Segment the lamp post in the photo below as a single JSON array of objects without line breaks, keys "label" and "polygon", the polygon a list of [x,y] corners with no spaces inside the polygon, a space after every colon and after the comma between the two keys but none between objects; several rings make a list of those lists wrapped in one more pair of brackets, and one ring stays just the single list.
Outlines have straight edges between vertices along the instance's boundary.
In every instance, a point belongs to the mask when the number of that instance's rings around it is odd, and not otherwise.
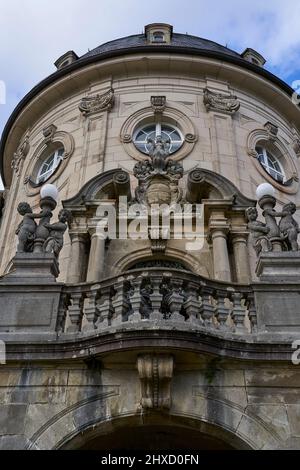
[{"label": "lamp post", "polygon": [[58,191],[55,185],[50,184],[46,184],[41,188],[40,195],[41,196],[40,203],[41,212],[40,217],[40,221],[38,226],[36,230],[36,234],[34,244],[34,253],[43,253],[43,246],[46,240],[49,236],[49,230],[45,226],[45,224],[49,224],[50,220],[52,217],[52,211],[56,208],[58,196]]}]

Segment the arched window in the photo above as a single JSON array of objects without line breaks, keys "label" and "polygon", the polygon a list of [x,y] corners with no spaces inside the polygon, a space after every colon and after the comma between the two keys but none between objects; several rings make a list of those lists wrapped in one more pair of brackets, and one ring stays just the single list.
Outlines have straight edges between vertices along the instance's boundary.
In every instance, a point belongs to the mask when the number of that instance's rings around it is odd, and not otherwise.
[{"label": "arched window", "polygon": [[37,174],[36,183],[39,184],[43,183],[49,179],[58,167],[63,159],[64,149],[65,148],[59,148],[46,157],[41,163]]},{"label": "arched window", "polygon": [[137,149],[143,153],[148,154],[152,144],[149,143],[149,139],[155,140],[156,137],[161,136],[165,140],[166,140],[170,143],[169,152],[171,154],[175,153],[183,144],[183,138],[180,131],[174,126],[169,124],[159,123],[155,123],[151,124],[148,124],[140,128],[135,132],[134,139],[134,143]]},{"label": "arched window", "polygon": [[260,146],[256,146],[256,151],[258,155],[258,159],[261,165],[264,169],[273,179],[282,184],[284,183],[285,179],[285,174],[283,169],[278,159],[268,150],[264,147]]}]

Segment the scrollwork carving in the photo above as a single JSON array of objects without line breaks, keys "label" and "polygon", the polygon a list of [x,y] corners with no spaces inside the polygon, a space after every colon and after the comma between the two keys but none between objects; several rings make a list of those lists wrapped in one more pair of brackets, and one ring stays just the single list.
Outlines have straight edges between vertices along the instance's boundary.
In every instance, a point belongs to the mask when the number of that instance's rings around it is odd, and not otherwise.
[{"label": "scrollwork carving", "polygon": [[114,95],[114,91],[112,88],[102,95],[98,94],[94,96],[81,98],[82,99],[79,105],[79,109],[85,117],[90,114],[99,112],[104,111],[109,111],[113,108],[115,98]]},{"label": "scrollwork carving", "polygon": [[204,96],[203,101],[207,111],[219,111],[224,112],[228,114],[233,114],[238,111],[240,107],[240,103],[235,95],[228,95],[220,93],[213,92],[206,88],[204,90]]}]

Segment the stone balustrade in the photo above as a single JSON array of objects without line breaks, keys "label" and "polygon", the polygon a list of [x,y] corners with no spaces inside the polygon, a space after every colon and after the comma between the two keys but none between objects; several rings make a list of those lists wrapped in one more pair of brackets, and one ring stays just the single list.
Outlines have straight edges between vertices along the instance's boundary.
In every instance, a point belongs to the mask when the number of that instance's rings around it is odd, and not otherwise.
[{"label": "stone balustrade", "polygon": [[251,286],[246,286],[208,280],[191,273],[162,268],[149,268],[130,271],[119,277],[110,278],[99,283],[79,284],[75,286],[65,286],[61,294],[57,326],[57,331],[61,334],[84,332],[99,332],[118,327],[142,324],[151,326],[155,325],[168,327],[173,325],[178,328],[185,327],[195,330],[207,329],[236,334],[250,334],[256,332],[257,321],[254,294]]}]

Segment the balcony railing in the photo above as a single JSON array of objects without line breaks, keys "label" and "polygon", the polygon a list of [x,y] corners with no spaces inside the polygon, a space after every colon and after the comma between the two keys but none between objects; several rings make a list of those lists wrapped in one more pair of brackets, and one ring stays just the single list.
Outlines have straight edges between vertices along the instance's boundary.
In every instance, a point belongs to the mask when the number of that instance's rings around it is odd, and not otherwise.
[{"label": "balcony railing", "polygon": [[58,317],[57,329],[59,333],[99,332],[118,327],[142,324],[151,326],[155,325],[168,327],[174,325],[178,328],[182,327],[196,330],[208,329],[247,335],[256,332],[257,326],[256,310],[253,291],[251,287],[208,280],[194,274],[177,270],[160,268],[148,268],[127,272],[120,276],[108,279],[96,284],[81,284],[63,287]]}]

